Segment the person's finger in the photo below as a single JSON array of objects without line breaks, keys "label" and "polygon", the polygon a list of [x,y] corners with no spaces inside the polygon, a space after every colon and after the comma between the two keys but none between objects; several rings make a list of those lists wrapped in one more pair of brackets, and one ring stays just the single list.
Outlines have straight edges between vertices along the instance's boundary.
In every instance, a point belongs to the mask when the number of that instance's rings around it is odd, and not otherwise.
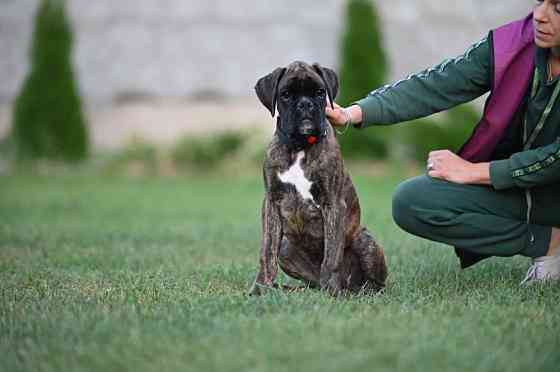
[{"label": "person's finger", "polygon": [[453,158],[455,155],[454,153],[447,149],[443,149],[445,150],[439,150],[438,154],[436,155],[440,158],[445,159]]},{"label": "person's finger", "polygon": [[[332,110],[331,106],[331,102],[328,98],[327,96],[326,99],[326,107]],[[333,105],[334,109],[336,109],[340,108],[340,104],[339,106],[336,102],[332,101],[332,107]]]},{"label": "person's finger", "polygon": [[430,155],[427,160],[426,163],[429,168],[433,168],[435,165],[437,159],[434,156]]},{"label": "person's finger", "polygon": [[332,108],[328,107],[325,109],[325,113],[328,119],[332,121],[336,121],[337,116],[338,116],[336,111],[331,109]]},{"label": "person's finger", "polygon": [[450,152],[448,151],[450,150],[432,150],[434,151],[430,151],[429,156],[435,158],[440,158]]},{"label": "person's finger", "polygon": [[344,116],[340,108],[338,109],[333,110],[329,107],[327,107],[325,111],[327,118],[331,123],[332,125],[337,126],[344,124]]},{"label": "person's finger", "polygon": [[334,105],[334,109],[329,105],[326,106],[325,109],[327,113],[338,113],[341,109],[341,107],[335,104]]},{"label": "person's finger", "polygon": [[428,172],[428,175],[433,178],[441,179],[445,179],[443,173],[439,171],[435,170],[432,170]]}]

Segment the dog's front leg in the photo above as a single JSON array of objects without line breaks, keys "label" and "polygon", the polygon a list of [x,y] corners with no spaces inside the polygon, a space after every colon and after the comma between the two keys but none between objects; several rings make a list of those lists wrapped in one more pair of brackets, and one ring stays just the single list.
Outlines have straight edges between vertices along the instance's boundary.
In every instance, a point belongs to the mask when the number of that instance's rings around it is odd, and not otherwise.
[{"label": "dog's front leg", "polygon": [[321,288],[325,289],[333,295],[337,296],[341,294],[344,289],[344,280],[342,277],[342,267],[344,255],[344,221],[341,220],[345,214],[341,203],[334,203],[323,209],[324,229],[324,258],[321,266],[320,279]]},{"label": "dog's front leg", "polygon": [[273,287],[278,269],[278,254],[279,246],[281,241],[282,233],[281,221],[280,216],[268,194],[263,201],[261,221],[262,221],[262,236],[260,254],[260,267],[254,283],[251,288],[249,293],[252,295],[258,295],[262,293],[262,289],[268,287]]}]

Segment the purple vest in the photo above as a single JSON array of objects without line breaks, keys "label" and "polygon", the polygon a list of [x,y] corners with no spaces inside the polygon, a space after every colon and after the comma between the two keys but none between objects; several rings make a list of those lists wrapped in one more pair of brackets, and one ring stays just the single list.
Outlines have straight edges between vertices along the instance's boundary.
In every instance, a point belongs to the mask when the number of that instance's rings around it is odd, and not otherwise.
[{"label": "purple vest", "polygon": [[[485,104],[483,116],[475,128],[471,137],[463,146],[459,152],[460,157],[471,162],[486,162],[492,160],[492,156],[497,145],[503,137],[509,124],[523,99],[531,79],[534,67],[534,30],[532,22],[532,13],[525,18],[505,25],[493,31],[492,36],[493,40],[494,72],[491,93]],[[456,248],[455,251],[460,260],[462,269],[470,266],[489,256],[476,254]]]},{"label": "purple vest", "polygon": [[503,137],[512,118],[523,99],[531,79],[534,67],[534,30],[532,20],[532,13],[523,19],[505,25],[493,31],[492,36],[493,40],[494,72],[491,93],[485,104],[483,116],[475,128],[471,138],[464,144],[458,154],[463,158],[471,162],[485,162],[490,161],[496,146]]}]

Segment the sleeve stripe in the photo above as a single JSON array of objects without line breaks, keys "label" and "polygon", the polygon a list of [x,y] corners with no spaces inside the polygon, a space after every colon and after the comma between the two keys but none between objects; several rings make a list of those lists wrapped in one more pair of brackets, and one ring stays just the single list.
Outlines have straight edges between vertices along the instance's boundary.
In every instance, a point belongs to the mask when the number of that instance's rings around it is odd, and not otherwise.
[{"label": "sleeve stripe", "polygon": [[385,85],[377,89],[370,92],[369,95],[381,94],[385,92],[389,89],[393,88],[406,81],[410,80],[414,78],[424,79],[428,77],[432,72],[438,71],[442,73],[448,65],[452,63],[457,64],[463,60],[469,58],[471,53],[477,48],[488,40],[487,36],[481,40],[473,45],[462,55],[452,59],[445,59],[442,63],[420,73],[414,74],[409,75],[404,79],[399,80],[392,84]]},{"label": "sleeve stripe", "polygon": [[548,157],[541,161],[536,162],[526,167],[515,170],[511,173],[513,178],[517,178],[525,176],[539,171],[543,169],[551,166],[560,159],[560,149],[557,152],[550,155]]}]

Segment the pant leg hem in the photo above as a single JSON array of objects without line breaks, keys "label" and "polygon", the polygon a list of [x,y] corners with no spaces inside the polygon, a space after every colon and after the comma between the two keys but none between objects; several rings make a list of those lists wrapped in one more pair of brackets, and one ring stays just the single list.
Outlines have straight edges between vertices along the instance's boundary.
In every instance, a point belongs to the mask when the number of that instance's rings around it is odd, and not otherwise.
[{"label": "pant leg hem", "polygon": [[548,226],[537,225],[531,224],[528,228],[528,237],[526,246],[524,250],[519,253],[520,254],[527,257],[534,258],[545,256],[548,250],[551,238],[552,231],[552,227]]}]

